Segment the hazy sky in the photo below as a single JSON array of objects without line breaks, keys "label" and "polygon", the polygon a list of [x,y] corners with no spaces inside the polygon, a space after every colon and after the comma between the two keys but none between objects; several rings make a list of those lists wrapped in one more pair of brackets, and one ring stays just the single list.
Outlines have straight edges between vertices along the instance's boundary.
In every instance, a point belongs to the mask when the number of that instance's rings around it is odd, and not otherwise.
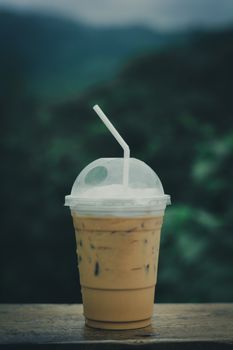
[{"label": "hazy sky", "polygon": [[209,26],[224,25],[228,23],[233,23],[233,0],[0,0],[0,6],[17,8],[21,10],[31,10],[51,12],[58,12],[70,17],[97,25],[110,25],[108,24],[118,25],[135,23],[168,29],[189,26],[204,25]]}]

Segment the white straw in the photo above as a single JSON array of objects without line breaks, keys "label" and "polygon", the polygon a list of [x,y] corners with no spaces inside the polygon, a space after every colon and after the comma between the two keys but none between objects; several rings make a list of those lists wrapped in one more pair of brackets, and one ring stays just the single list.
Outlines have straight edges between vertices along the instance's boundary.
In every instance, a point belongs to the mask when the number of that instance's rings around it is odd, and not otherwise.
[{"label": "white straw", "polygon": [[123,177],[123,184],[128,187],[129,166],[129,163],[130,151],[129,147],[115,128],[101,109],[98,105],[96,105],[92,107],[94,110],[106,126],[115,138],[119,144],[120,144],[124,151],[124,158]]}]

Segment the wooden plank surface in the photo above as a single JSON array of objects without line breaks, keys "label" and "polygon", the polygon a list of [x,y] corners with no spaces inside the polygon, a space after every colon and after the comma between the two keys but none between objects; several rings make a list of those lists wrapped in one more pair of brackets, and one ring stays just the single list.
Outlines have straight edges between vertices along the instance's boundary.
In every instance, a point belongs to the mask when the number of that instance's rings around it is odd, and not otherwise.
[{"label": "wooden plank surface", "polygon": [[68,348],[98,349],[122,349],[140,347],[141,344],[144,348],[157,349],[196,349],[198,344],[198,349],[210,348],[217,349],[233,348],[233,304],[156,304],[154,308],[154,313],[152,325],[143,329],[127,331],[104,331],[92,329],[85,326],[84,321],[82,305],[40,304],[2,304],[0,307],[0,348],[4,348],[15,345],[27,346],[44,348],[45,347]]}]

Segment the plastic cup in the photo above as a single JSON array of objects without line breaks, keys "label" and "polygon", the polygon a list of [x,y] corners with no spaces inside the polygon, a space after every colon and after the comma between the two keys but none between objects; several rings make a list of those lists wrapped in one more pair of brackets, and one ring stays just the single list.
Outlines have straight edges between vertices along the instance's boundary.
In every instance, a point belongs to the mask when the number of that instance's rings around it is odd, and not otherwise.
[{"label": "plastic cup", "polygon": [[66,197],[65,205],[70,207],[74,225],[77,245],[78,264],[86,324],[91,327],[105,329],[133,329],[145,327],[151,323],[157,274],[161,227],[163,220],[164,211],[170,200],[169,196],[164,194],[162,185],[158,177],[151,168],[143,162],[133,158],[129,158],[129,183],[126,189],[122,184],[123,158],[102,158],[91,163],[82,171],[75,181],[70,195]]}]

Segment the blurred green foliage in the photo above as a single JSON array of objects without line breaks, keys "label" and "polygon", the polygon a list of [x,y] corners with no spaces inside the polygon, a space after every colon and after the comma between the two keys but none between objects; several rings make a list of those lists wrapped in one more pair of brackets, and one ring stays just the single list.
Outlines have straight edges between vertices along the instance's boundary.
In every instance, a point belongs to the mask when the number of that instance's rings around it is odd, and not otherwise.
[{"label": "blurred green foliage", "polygon": [[132,60],[117,77],[68,102],[54,106],[48,106],[24,94],[24,81],[16,71],[9,88],[1,99],[2,116],[1,139],[1,220],[2,224],[0,265],[1,269],[1,284],[0,295],[1,301],[67,302],[80,301],[73,229],[69,210],[63,207],[64,196],[69,193],[75,178],[85,165],[97,158],[122,156],[121,149],[93,112],[92,107],[96,102],[103,108],[131,147],[132,156],[148,163],[160,176],[166,192],[172,197],[172,206],[167,209],[162,235],[157,294],[157,300],[163,302],[233,301],[232,269],[233,259],[233,206],[232,202],[233,188],[231,183],[233,176],[233,110],[232,106],[233,56],[233,30],[199,35],[195,41],[182,47],[168,49]]}]

